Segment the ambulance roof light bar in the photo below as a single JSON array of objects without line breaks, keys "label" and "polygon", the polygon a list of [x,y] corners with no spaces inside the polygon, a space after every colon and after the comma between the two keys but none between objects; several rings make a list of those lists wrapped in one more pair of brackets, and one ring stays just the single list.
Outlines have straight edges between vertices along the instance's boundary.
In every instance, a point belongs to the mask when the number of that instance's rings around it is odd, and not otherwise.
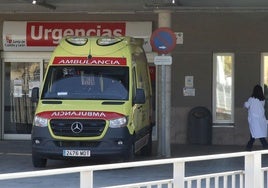
[{"label": "ambulance roof light bar", "polygon": [[100,46],[107,46],[115,44],[120,42],[124,39],[123,38],[117,37],[103,37],[97,40],[97,44]]},{"label": "ambulance roof light bar", "polygon": [[78,46],[82,46],[86,44],[88,41],[89,40],[85,37],[77,37],[73,36],[75,37],[67,37],[65,40],[70,44]]}]

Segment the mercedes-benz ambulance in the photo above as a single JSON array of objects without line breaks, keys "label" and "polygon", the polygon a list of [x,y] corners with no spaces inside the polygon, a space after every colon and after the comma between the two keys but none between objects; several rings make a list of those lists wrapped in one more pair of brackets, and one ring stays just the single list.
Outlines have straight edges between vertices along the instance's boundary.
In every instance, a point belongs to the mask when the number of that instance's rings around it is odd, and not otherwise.
[{"label": "mercedes-benz ambulance", "polygon": [[47,163],[47,159],[66,159],[112,157],[128,160],[132,159],[137,152],[150,155],[152,147],[152,94],[147,60],[143,47],[143,40],[129,37],[65,37],[55,49],[50,60],[45,76],[42,88],[34,88],[32,91],[32,100],[37,102],[37,106],[32,129],[32,162],[35,167],[45,167]]}]

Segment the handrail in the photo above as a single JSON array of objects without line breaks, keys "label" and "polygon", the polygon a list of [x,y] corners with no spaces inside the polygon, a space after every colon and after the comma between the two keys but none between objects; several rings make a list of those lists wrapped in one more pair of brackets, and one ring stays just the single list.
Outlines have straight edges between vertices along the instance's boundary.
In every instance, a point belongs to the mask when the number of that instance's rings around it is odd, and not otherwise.
[{"label": "handrail", "polygon": [[[245,188],[259,187],[260,183],[258,183],[259,179],[255,179],[259,177],[263,171],[268,171],[268,169],[261,166],[261,155],[268,154],[268,150],[259,150],[261,151],[247,152],[241,152],[220,154],[189,157],[177,158],[160,159],[143,161],[137,161],[125,163],[118,163],[97,165],[78,167],[73,167],[57,169],[44,170],[40,170],[28,172],[20,172],[14,173],[0,174],[0,180],[5,180],[23,178],[27,178],[45,176],[64,174],[76,173],[80,173],[80,188],[88,187],[93,188],[93,172],[107,170],[119,169],[128,168],[150,166],[158,165],[173,164],[173,186],[174,188],[178,187],[183,188],[184,186],[184,182],[190,180],[194,178],[206,178],[211,177],[216,175],[214,174],[209,174],[189,177],[185,177],[185,163],[197,161],[212,160],[230,158],[240,157],[244,157],[245,163],[244,169],[236,171],[230,172],[221,172],[217,174],[217,176],[229,174],[245,174]],[[171,180],[160,180],[166,182]]]}]

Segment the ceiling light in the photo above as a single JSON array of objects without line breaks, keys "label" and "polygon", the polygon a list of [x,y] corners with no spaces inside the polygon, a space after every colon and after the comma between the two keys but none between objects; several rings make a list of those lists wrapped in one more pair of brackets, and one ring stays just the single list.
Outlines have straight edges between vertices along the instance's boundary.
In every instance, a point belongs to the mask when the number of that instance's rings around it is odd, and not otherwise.
[{"label": "ceiling light", "polygon": [[57,9],[55,8],[57,7],[53,5],[48,3],[44,0],[44,1],[37,4],[43,7],[53,10]]},{"label": "ceiling light", "polygon": [[56,9],[56,6],[53,5],[46,2],[46,0],[41,0],[43,1],[38,0],[40,1],[36,0],[33,0],[32,3],[34,5],[38,5],[49,9],[54,10]]},{"label": "ceiling light", "polygon": [[180,0],[144,0],[145,4],[145,7],[152,8],[169,8],[173,7],[182,6],[182,3],[181,5]]}]

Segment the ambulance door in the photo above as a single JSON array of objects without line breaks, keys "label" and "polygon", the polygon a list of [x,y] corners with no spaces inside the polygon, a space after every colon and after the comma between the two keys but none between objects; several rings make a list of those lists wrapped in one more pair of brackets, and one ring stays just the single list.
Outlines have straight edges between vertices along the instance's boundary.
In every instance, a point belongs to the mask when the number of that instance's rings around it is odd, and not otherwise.
[{"label": "ambulance door", "polygon": [[36,104],[31,101],[31,94],[32,88],[36,87],[40,87],[43,77],[45,69],[48,63],[48,59],[26,58],[5,58],[3,64],[3,87],[2,85],[3,97],[2,103],[3,108],[2,113],[3,111],[2,125],[3,135],[4,139],[30,139],[33,118],[34,116]]},{"label": "ambulance door", "polygon": [[[135,122],[133,122],[135,126],[135,131],[139,131],[141,129],[143,121],[141,120],[143,119],[142,112],[143,108],[142,110],[142,105],[140,104],[134,104],[133,113],[133,118],[134,116],[133,121]],[[132,73],[133,75],[132,83],[133,82],[132,86],[133,88],[132,87],[133,94],[132,98],[134,98],[136,94],[136,90],[138,86],[138,80],[137,80],[139,76],[137,73],[137,70],[135,66]]]}]

